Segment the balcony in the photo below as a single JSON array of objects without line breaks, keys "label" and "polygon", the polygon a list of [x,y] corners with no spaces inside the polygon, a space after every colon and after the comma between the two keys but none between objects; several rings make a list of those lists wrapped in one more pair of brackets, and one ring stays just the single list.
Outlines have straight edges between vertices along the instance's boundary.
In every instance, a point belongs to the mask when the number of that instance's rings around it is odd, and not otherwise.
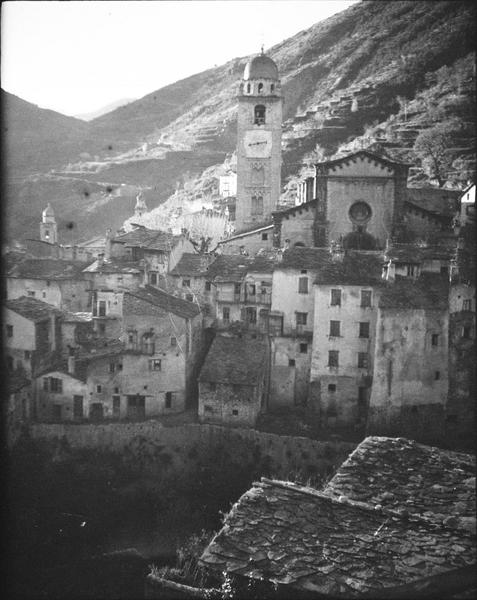
[{"label": "balcony", "polygon": [[256,304],[271,305],[271,294],[248,294],[245,299],[245,303],[250,304]]}]

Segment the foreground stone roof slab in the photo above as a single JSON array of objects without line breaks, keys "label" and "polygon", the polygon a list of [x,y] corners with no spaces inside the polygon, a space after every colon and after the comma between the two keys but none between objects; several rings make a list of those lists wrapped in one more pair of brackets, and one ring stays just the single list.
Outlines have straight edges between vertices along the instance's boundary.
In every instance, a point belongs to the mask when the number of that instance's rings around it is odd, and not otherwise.
[{"label": "foreground stone roof slab", "polygon": [[475,532],[475,519],[476,497],[475,479],[476,459],[473,455],[446,450],[421,444],[409,439],[371,436],[363,440],[340,467],[323,491],[335,497],[345,496],[350,499],[397,510],[404,514],[418,515],[432,523],[441,524],[448,524]]},{"label": "foreground stone roof slab", "polygon": [[351,598],[410,583],[425,577],[433,576],[474,565],[476,557],[475,535],[413,517],[403,518],[397,512],[351,500],[342,496],[336,498],[308,487],[263,478],[240,498],[226,518],[224,526],[201,556],[200,562],[213,571],[228,573],[290,586],[294,589]]}]

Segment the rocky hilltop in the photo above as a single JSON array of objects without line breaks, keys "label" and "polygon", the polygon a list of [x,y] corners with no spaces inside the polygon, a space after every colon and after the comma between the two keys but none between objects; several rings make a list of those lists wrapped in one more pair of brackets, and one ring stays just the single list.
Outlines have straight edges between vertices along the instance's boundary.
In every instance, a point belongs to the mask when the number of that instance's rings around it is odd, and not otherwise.
[{"label": "rocky hilltop", "polygon": [[[449,183],[461,185],[472,175],[475,164],[475,24],[474,2],[451,1],[364,1],[288,39],[267,51],[279,66],[285,100],[283,138],[283,186],[290,188],[307,163],[377,142],[387,153],[416,162],[412,147],[420,132],[443,122],[456,122],[449,148],[451,168],[447,174]],[[8,230],[12,238],[36,234],[38,217],[47,200],[51,202],[62,221],[65,242],[102,234],[108,226],[116,228],[132,214],[136,189],[142,189],[150,210],[160,205],[187,181],[195,180],[199,183],[205,170],[224,161],[236,146],[236,89],[248,57],[242,57],[175,83],[87,123],[37,108],[7,94],[4,127],[8,155],[7,166]],[[429,181],[418,161],[411,173],[410,184],[427,185]]]}]

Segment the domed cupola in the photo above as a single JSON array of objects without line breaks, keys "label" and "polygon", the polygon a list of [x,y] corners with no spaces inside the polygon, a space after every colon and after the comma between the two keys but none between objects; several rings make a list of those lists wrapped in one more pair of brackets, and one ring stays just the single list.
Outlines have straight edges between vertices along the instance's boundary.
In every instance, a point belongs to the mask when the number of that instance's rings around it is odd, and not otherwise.
[{"label": "domed cupola", "polygon": [[262,48],[261,54],[254,57],[248,61],[245,67],[243,77],[241,88],[241,92],[245,95],[279,95],[280,88],[279,73],[276,63],[269,57],[265,55]]},{"label": "domed cupola", "polygon": [[55,222],[55,216],[54,212],[50,203],[48,203],[47,207],[43,210],[42,215],[42,220],[44,223],[48,223]]}]

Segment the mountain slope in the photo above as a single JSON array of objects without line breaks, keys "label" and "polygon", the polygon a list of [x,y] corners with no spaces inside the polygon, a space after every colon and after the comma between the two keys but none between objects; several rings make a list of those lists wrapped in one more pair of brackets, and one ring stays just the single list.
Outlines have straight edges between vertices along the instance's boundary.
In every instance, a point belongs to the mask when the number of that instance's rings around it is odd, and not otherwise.
[{"label": "mountain slope", "polygon": [[[475,61],[474,48],[475,10],[473,2],[446,0],[442,1],[364,1],[274,46],[267,53],[278,63],[284,97],[283,154],[283,185],[297,177],[304,163],[378,140],[388,152],[402,158],[411,158],[413,143],[419,132],[442,120],[458,117],[462,123],[451,148],[456,180],[465,180],[475,167]],[[243,57],[177,82],[82,125],[75,157],[71,138],[65,137],[64,163],[72,163],[60,172],[49,176],[47,199],[60,206],[65,219],[74,213],[79,232],[88,226],[82,238],[102,233],[110,224],[102,217],[93,219],[97,205],[118,207],[114,217],[129,218],[134,207],[134,189],[126,202],[124,195],[105,195],[98,204],[98,198],[82,198],[82,206],[88,208],[86,219],[65,201],[65,186],[70,178],[72,188],[82,180],[85,186],[96,184],[106,190],[126,184],[145,189],[149,209],[163,202],[183,179],[198,179],[207,167],[221,162],[236,146],[237,89],[248,57]],[[17,211],[15,198],[26,197],[23,183],[8,186],[13,214]],[[419,167],[413,176],[422,184],[427,180]],[[22,220],[19,214],[12,232],[18,236]],[[42,209],[35,205],[33,212]]]}]

